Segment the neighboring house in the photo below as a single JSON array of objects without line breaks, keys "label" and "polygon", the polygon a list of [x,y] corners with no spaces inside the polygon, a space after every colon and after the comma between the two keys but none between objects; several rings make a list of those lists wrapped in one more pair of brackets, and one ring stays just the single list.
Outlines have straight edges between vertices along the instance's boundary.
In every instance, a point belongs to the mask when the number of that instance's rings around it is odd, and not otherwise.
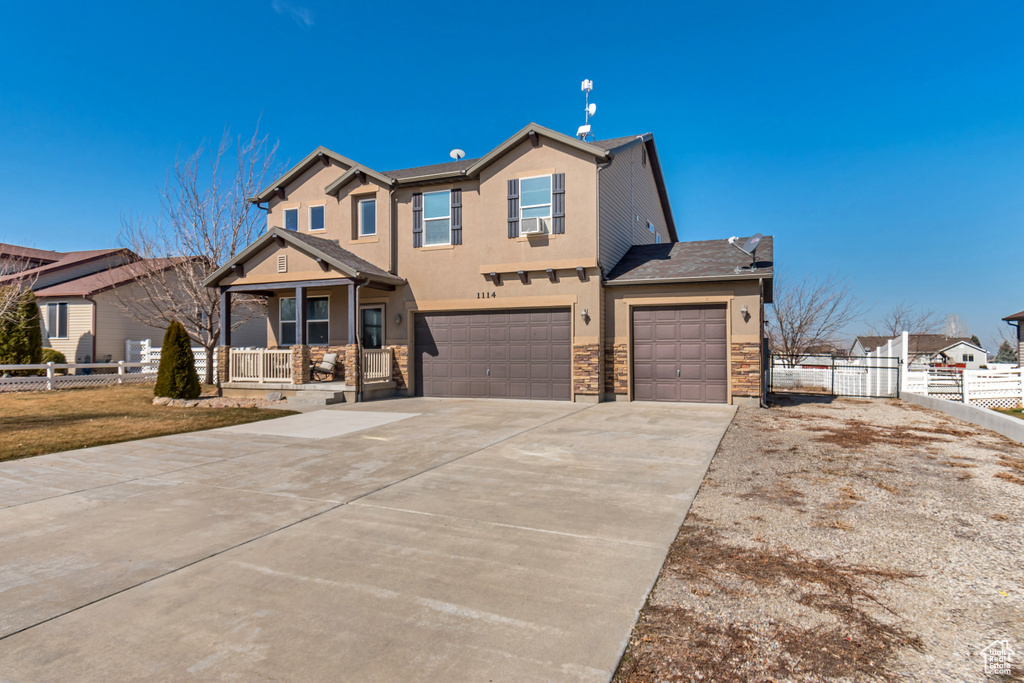
[{"label": "neighboring house", "polygon": [[1024,322],[1024,310],[1002,319],[1016,328],[1017,344],[1017,367],[1024,365],[1024,326],[1020,323]]},{"label": "neighboring house", "polygon": [[[732,403],[761,396],[764,307],[772,298],[772,238],[763,238],[756,270],[745,269],[751,259],[724,240],[679,243],[652,134],[637,135],[590,143],[532,124],[481,157],[382,173],[320,146],[251,201],[266,209],[268,231],[205,281],[229,300],[233,293],[259,293],[268,296],[267,336],[272,346],[291,348],[291,384],[308,382],[307,359],[338,352],[346,386],[363,386],[359,363],[393,352],[393,382],[400,394],[454,397],[491,397],[578,400],[651,400]],[[246,389],[229,374],[228,349],[237,339],[224,335],[220,364],[228,391]]]},{"label": "neighboring house", "polygon": [[[908,363],[912,366],[954,366],[969,369],[977,369],[987,364],[987,351],[974,343],[970,338],[960,338],[950,337],[940,334],[909,334],[908,339]],[[850,352],[852,356],[862,356],[873,351],[896,337],[880,336],[858,336],[855,341]]]},{"label": "neighboring house", "polygon": [[[39,306],[44,346],[62,352],[69,362],[113,362],[125,360],[125,340],[151,339],[159,347],[165,329],[142,324],[125,313],[122,302],[146,295],[135,281],[138,276],[171,267],[181,259],[141,259],[127,248],[63,253],[31,249],[3,244],[0,248],[0,265],[6,255],[9,264],[18,264],[6,276],[0,276],[0,285],[24,282],[29,284],[35,292]],[[249,345],[260,346],[266,343],[263,320],[243,325],[235,333]]]}]

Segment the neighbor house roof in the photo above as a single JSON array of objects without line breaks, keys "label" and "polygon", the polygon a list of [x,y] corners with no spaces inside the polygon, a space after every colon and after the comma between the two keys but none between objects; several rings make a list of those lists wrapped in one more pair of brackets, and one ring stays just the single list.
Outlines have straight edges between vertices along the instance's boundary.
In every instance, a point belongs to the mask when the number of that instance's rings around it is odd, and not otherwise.
[{"label": "neighbor house roof", "polygon": [[66,255],[60,252],[38,249],[9,244],[0,243],[0,257],[23,259],[27,261],[32,261],[53,262]]},{"label": "neighbor house roof", "polygon": [[[985,352],[985,350],[974,343],[971,338],[959,337],[948,337],[943,334],[909,334],[908,339],[908,352],[913,355],[932,354],[939,353],[957,344],[964,343]],[[867,335],[856,338],[866,350],[872,350],[897,337],[890,336]]]},{"label": "neighbor house roof", "polygon": [[170,268],[182,262],[190,259],[186,257],[144,259],[41,289],[35,292],[37,297],[61,297],[88,296],[117,287],[149,274]]},{"label": "neighbor house roof", "polygon": [[613,285],[647,284],[707,280],[773,278],[773,240],[772,236],[764,236],[757,249],[757,270],[736,272],[737,267],[750,266],[751,259],[725,239],[715,240],[642,245],[632,246],[606,277],[606,284]]},{"label": "neighbor house roof", "polygon": [[364,278],[387,284],[405,284],[404,279],[386,271],[345,249],[336,241],[274,227],[259,237],[244,250],[215,271],[203,281],[204,286],[216,286],[222,278],[231,272],[235,264],[242,264],[276,239],[281,239],[313,257],[321,259],[348,277],[358,279]]},{"label": "neighbor house roof", "polygon": [[86,262],[118,254],[128,255],[131,260],[138,260],[138,256],[128,249],[122,248],[80,251],[64,253],[58,260],[33,268],[0,277],[0,284],[21,281],[46,273],[76,265]]},{"label": "neighbor house roof", "polygon": [[1024,320],[1024,310],[1019,312],[1003,318],[1004,321],[1020,320]]}]

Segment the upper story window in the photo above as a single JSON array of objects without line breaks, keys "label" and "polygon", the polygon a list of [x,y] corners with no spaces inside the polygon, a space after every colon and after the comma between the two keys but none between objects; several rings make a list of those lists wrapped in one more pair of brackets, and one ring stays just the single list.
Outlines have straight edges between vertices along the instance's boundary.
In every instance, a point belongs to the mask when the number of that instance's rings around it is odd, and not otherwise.
[{"label": "upper story window", "polygon": [[424,241],[425,246],[440,245],[446,245],[451,243],[451,191],[446,191],[423,193]]},{"label": "upper story window", "polygon": [[321,205],[309,207],[309,231],[319,231],[325,229],[325,206]]},{"label": "upper story window", "polygon": [[357,216],[358,218],[358,236],[363,237],[372,236],[376,235],[376,199],[363,199],[358,202]]},{"label": "upper story window", "polygon": [[298,208],[284,209],[284,226],[286,230],[294,231],[298,230]]},{"label": "upper story window", "polygon": [[552,184],[550,175],[520,179],[520,218],[545,218],[550,219],[552,215]]},{"label": "upper story window", "polygon": [[67,302],[65,302],[47,304],[47,334],[48,338],[53,338],[66,339],[68,335],[67,331],[68,315]]}]

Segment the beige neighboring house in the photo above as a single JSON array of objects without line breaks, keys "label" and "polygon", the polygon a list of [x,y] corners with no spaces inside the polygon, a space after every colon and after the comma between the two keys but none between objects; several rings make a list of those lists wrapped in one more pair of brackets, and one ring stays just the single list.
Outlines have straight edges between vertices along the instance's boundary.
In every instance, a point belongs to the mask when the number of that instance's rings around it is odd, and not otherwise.
[{"label": "beige neighboring house", "polygon": [[[267,232],[205,281],[228,301],[234,293],[260,294],[268,298],[267,336],[271,349],[259,356],[230,350],[238,341],[226,334],[218,351],[221,379],[228,391],[254,391],[276,376],[281,390],[303,391],[309,381],[309,362],[335,352],[341,360],[335,375],[354,396],[387,395],[574,400],[650,400],[725,403],[757,401],[763,390],[764,308],[772,293],[772,238],[762,240],[757,264],[727,241],[679,242],[653,136],[648,133],[589,143],[532,123],[481,157],[382,172],[320,146],[252,200],[267,212]],[[380,380],[383,361],[392,364],[386,378]]]},{"label": "beige neighboring house", "polygon": [[[146,325],[127,315],[121,302],[146,294],[134,280],[141,275],[172,267],[180,258],[142,259],[129,249],[111,249],[60,253],[0,243],[0,268],[7,271],[0,279],[0,285],[27,282],[34,290],[39,307],[44,347],[52,348],[64,354],[68,362],[114,362],[125,360],[125,341],[151,339],[157,348],[161,345],[165,328]],[[261,320],[244,323],[236,332],[237,338],[253,346],[266,345],[265,326]]]}]

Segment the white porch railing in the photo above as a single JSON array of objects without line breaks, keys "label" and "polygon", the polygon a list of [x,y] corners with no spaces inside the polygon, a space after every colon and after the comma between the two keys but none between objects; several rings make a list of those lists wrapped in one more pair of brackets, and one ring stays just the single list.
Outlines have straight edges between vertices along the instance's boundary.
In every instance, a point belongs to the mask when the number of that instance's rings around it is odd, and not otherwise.
[{"label": "white porch railing", "polygon": [[363,351],[363,361],[362,365],[364,381],[370,382],[379,381],[389,381],[392,377],[392,348],[386,348],[384,349],[367,349]]},{"label": "white porch railing", "polygon": [[229,356],[229,381],[270,382],[291,382],[292,378],[291,350],[249,349],[237,349],[231,348]]}]

